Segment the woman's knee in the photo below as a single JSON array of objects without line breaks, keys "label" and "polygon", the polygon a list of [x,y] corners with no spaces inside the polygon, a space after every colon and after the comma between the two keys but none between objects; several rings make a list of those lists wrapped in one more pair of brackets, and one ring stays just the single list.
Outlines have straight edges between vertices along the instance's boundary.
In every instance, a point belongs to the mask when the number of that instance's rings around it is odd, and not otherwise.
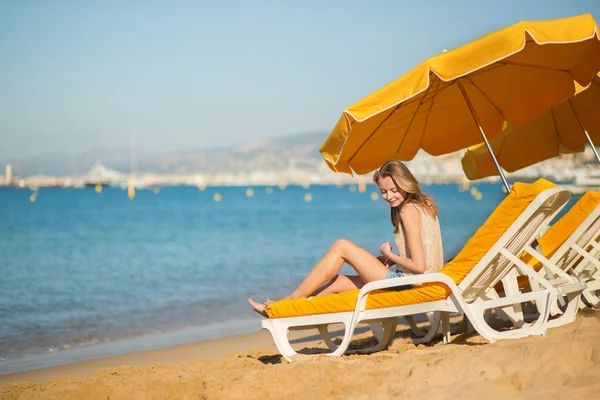
[{"label": "woman's knee", "polygon": [[331,250],[342,254],[349,248],[353,246],[355,246],[354,243],[349,240],[343,238],[339,238],[341,239],[336,240],[331,249]]}]

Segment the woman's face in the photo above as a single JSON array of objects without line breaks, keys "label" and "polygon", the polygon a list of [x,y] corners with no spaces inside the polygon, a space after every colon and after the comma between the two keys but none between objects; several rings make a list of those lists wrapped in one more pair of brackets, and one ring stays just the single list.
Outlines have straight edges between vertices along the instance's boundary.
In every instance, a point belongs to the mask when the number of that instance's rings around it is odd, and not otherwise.
[{"label": "woman's face", "polygon": [[377,185],[384,200],[388,202],[391,207],[396,207],[400,205],[404,201],[406,194],[405,192],[397,188],[394,182],[391,177],[382,177],[377,181]]}]

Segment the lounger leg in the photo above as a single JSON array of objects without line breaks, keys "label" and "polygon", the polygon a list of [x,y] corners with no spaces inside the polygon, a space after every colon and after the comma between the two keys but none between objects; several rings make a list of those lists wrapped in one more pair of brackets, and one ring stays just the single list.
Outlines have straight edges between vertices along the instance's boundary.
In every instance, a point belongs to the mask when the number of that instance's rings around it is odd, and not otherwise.
[{"label": "lounger leg", "polygon": [[567,299],[567,306],[560,317],[553,319],[548,321],[548,328],[556,327],[561,326],[574,321],[576,318],[576,314],[579,308],[581,293],[570,293],[566,295]]},{"label": "lounger leg", "polygon": [[[493,309],[498,318],[504,321],[510,321],[515,327],[520,328],[525,326],[524,317],[520,303],[517,307],[516,305],[502,308]],[[491,299],[499,299],[500,297],[495,289],[492,289],[487,292],[487,296]],[[514,292],[514,287],[512,291],[511,289],[506,289],[506,287],[514,285],[510,282],[505,283],[503,279],[503,282],[507,296],[509,292]],[[484,310],[485,314],[484,319],[489,320],[491,314],[491,310]]]},{"label": "lounger leg", "polygon": [[450,325],[449,320],[449,313],[444,311],[445,312],[440,312],[441,316],[442,327],[443,335],[443,342],[445,343],[449,343],[451,339]]},{"label": "lounger leg", "polygon": [[384,329],[388,330],[389,334],[388,341],[387,339],[387,343],[383,349],[387,349],[393,342],[394,341],[398,323],[398,317],[393,317],[388,319],[388,320],[384,322]]},{"label": "lounger leg", "polygon": [[351,341],[356,325],[357,324],[348,323],[350,324],[345,325],[345,332],[342,341],[335,351],[327,354],[333,356],[340,356],[344,354],[348,347]]},{"label": "lounger leg", "polygon": [[427,336],[427,332],[422,330],[417,326],[415,321],[413,315],[406,315],[405,318],[414,336],[421,337]]},{"label": "lounger leg", "polygon": [[279,351],[286,360],[291,361],[293,360],[290,358],[297,354],[295,350],[291,346],[288,339],[287,335],[288,331],[288,326],[278,323],[281,321],[274,320],[270,320],[268,325],[263,326],[270,331],[276,345]]},{"label": "lounger leg", "polygon": [[554,316],[555,315],[560,315],[563,313],[558,303],[558,299],[556,298],[557,299],[553,299],[550,304],[550,315]]},{"label": "lounger leg", "polygon": [[600,290],[600,280],[595,279],[586,281],[587,288],[583,292],[583,296],[587,303],[592,307],[596,308],[600,308],[600,296],[599,298]]},{"label": "lounger leg", "polygon": [[370,328],[373,333],[373,335],[378,342],[381,342],[384,336],[384,329],[381,323],[370,323]]},{"label": "lounger leg", "polygon": [[[439,332],[440,326],[440,320],[442,320],[444,312],[434,312],[432,313],[428,313],[428,317],[431,316],[430,323],[430,327],[426,335],[420,338],[413,338],[413,344],[418,344],[427,343],[431,341]],[[445,313],[446,315],[449,313]]]},{"label": "lounger leg", "polygon": [[[521,304],[515,304],[515,305],[507,307],[501,309],[504,314],[511,320],[515,327],[519,328],[524,325],[524,317],[522,308]],[[502,280],[506,296],[510,296],[515,295],[520,293],[518,285],[517,273],[513,268]],[[499,314],[500,318],[503,319],[500,312]]]},{"label": "lounger leg", "polygon": [[550,305],[552,301],[556,301],[552,297],[551,293],[541,290],[536,293],[538,297],[534,300],[538,309],[538,316],[535,322],[527,324],[520,328],[513,331],[516,332],[516,336],[511,336],[509,331],[506,333],[508,337],[524,337],[530,335],[546,335],[547,324],[550,313]]},{"label": "lounger leg", "polygon": [[462,319],[457,328],[454,332],[455,334],[468,333],[466,332],[472,333],[472,327],[469,322],[467,317],[463,313],[462,318]]},{"label": "lounger leg", "polygon": [[468,317],[473,325],[476,331],[483,337],[491,343],[494,343],[496,340],[493,330],[487,325],[487,323],[483,317],[483,314],[477,313],[473,315]]},{"label": "lounger leg", "polygon": [[382,339],[373,349],[373,351],[380,351],[388,348],[392,343],[394,341],[398,318],[394,317],[392,318],[388,318],[385,320],[383,322],[384,335]]},{"label": "lounger leg", "polygon": [[332,340],[330,335],[328,331],[328,325],[319,325],[317,328],[323,339],[326,344],[331,351],[333,351],[337,349],[337,347],[333,341]]},{"label": "lounger leg", "polygon": [[588,286],[588,289],[587,289],[583,291],[583,295],[587,303],[592,307],[596,308],[600,308],[600,297],[598,297],[598,292],[595,290],[590,290]]},{"label": "lounger leg", "polygon": [[475,329],[480,335],[492,343],[497,340],[508,338],[518,338],[530,335],[545,335],[549,313],[549,303],[551,295],[549,291],[541,291],[535,295],[534,299],[539,305],[542,311],[539,316],[536,322],[531,325],[526,325],[520,328],[516,328],[508,331],[499,332],[491,328],[487,323],[484,317],[484,312],[486,308],[485,302],[481,303],[473,303],[464,309],[465,313]]},{"label": "lounger leg", "polygon": [[[511,321],[511,317],[508,314],[504,309],[499,308],[494,310],[494,311],[498,318],[504,321]],[[496,299],[500,298],[499,294],[498,293],[494,288],[491,288],[486,294],[488,298],[492,299]],[[488,314],[486,314],[486,320],[487,320],[491,312],[491,310],[486,310]]]},{"label": "lounger leg", "polygon": [[[537,291],[542,289],[542,287],[539,282],[533,279],[529,279],[529,283],[532,291]],[[536,301],[535,306],[538,313],[539,314],[544,311],[543,310],[542,311]]]}]

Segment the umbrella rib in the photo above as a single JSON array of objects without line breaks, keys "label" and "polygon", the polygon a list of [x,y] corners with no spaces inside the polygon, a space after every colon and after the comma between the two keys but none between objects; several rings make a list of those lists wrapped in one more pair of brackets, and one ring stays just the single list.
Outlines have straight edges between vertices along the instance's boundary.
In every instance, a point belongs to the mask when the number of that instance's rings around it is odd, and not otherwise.
[{"label": "umbrella rib", "polygon": [[[447,82],[449,83],[441,88],[438,88],[438,90],[433,92],[426,92],[423,97],[417,97],[405,102],[400,103],[397,108],[401,108],[409,105],[415,102],[420,101],[424,103],[428,101],[433,97],[437,95],[451,86],[455,82]],[[431,97],[427,98],[428,94]],[[444,82],[446,81],[442,81],[440,82]]]},{"label": "umbrella rib", "polygon": [[504,66],[514,66],[527,68],[531,68],[544,70],[561,72],[565,72],[569,73],[569,70],[551,68],[547,67],[531,65],[512,62],[500,61],[498,63]]},{"label": "umbrella rib", "polygon": [[347,162],[349,164],[358,153],[361,149],[380,128],[400,107],[402,103],[396,106],[389,114],[373,131],[361,144],[351,157],[350,156]]},{"label": "umbrella rib", "polygon": [[[411,101],[407,103],[401,103],[396,106],[390,113],[373,131],[361,144],[351,157],[349,157],[347,163],[350,163],[353,159],[359,152],[362,148],[377,132],[381,127],[400,107],[405,106],[412,103]],[[414,120],[416,113],[424,102],[426,97],[430,90],[432,85],[430,84],[427,89],[424,95],[421,99],[421,101],[412,117],[411,121],[398,148],[397,152],[398,152],[411,125]]]},{"label": "umbrella rib", "polygon": [[[501,160],[501,156],[503,149],[503,148],[507,141],[509,136],[512,132],[514,128],[509,128],[509,130],[503,135],[501,137],[502,140],[498,148],[497,153],[495,153],[496,158],[498,162],[502,167],[506,169],[502,164]],[[508,171],[511,172],[515,172],[513,171]]]},{"label": "umbrella rib", "polygon": [[496,157],[499,163],[502,164],[500,160],[500,155],[502,152],[503,147],[506,142],[506,140],[502,140],[502,141],[498,149],[497,154],[495,154]]},{"label": "umbrella rib", "polygon": [[496,110],[502,117],[505,121],[506,119],[502,112],[496,104],[488,97],[484,91],[480,88],[469,78],[470,79],[465,78],[465,80],[476,88],[486,99]]},{"label": "umbrella rib", "polygon": [[499,162],[500,162],[499,158],[502,151],[503,147],[506,143],[507,139],[514,129],[514,126],[511,126],[504,129],[502,135],[497,139],[502,139],[502,141],[498,149],[498,154],[496,154],[497,157]]},{"label": "umbrella rib", "polygon": [[[445,90],[451,87],[455,82],[447,82],[440,79],[438,81],[438,85],[435,91],[428,91],[431,89],[431,85],[422,98],[416,98],[406,102],[400,104],[399,107],[400,108],[407,106],[415,102],[420,101],[424,104]],[[440,82],[449,83],[441,88],[439,86],[441,86]]]},{"label": "umbrella rib", "polygon": [[496,63],[480,70],[478,70],[468,75],[470,77],[472,77],[480,74],[489,72],[490,71],[504,66],[504,65],[497,63]]},{"label": "umbrella rib", "polygon": [[[437,86],[436,90],[430,93],[427,93],[423,96],[422,103],[425,103],[431,100],[431,99],[450,87],[455,83],[453,81],[448,83],[448,84],[440,88],[441,85],[440,82],[445,82],[439,79],[437,81]],[[427,99],[427,95],[431,95],[428,97]]]},{"label": "umbrella rib", "polygon": [[[422,105],[427,101],[434,98],[435,96],[438,92],[432,95],[430,99],[425,100],[432,86],[432,84],[430,84],[420,103],[417,107],[417,108],[413,114],[410,122],[407,127],[396,151],[397,154],[399,154],[401,148],[405,140],[417,114]],[[436,81],[439,87],[439,78],[434,74]],[[449,87],[450,85],[446,86]]]},{"label": "umbrella rib", "polygon": [[555,130],[556,135],[558,138],[560,143],[562,143],[562,141],[560,137],[557,123],[555,113],[554,108],[552,108],[551,107],[550,112],[552,116],[553,123]]},{"label": "umbrella rib", "polygon": [[[497,153],[495,150],[494,154],[496,157],[498,162],[501,164],[500,159],[500,155],[502,151],[503,147],[506,142],[506,139],[507,135],[503,135],[498,138],[499,139],[503,139],[500,144],[498,148]],[[492,148],[493,150],[493,147]]]}]

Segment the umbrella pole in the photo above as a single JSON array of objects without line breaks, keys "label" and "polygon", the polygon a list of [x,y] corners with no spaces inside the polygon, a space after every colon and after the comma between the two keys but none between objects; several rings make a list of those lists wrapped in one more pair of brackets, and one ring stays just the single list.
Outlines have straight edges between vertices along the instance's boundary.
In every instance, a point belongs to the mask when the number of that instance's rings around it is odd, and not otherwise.
[{"label": "umbrella pole", "polygon": [[457,82],[457,83],[473,117],[477,125],[485,143],[491,157],[498,171],[502,181],[508,193],[510,193],[510,187],[499,164],[488,140],[483,129],[475,111],[460,81]]},{"label": "umbrella pole", "polygon": [[568,101],[570,106],[576,117],[580,126],[584,133],[588,142],[589,143],[594,154],[598,162],[600,163],[600,157],[594,144],[585,127],[582,122],[580,117],[573,103],[571,97]]}]

